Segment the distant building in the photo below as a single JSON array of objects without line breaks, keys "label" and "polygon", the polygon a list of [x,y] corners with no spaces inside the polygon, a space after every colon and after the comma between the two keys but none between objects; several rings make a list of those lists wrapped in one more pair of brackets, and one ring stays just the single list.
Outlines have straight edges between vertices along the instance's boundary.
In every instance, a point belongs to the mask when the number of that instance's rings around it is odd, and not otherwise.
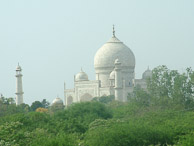
[{"label": "distant building", "polygon": [[16,78],[16,94],[15,92],[16,96],[16,105],[19,105],[23,103],[23,97],[24,91],[23,93],[22,79],[22,75],[23,77],[22,73],[22,69],[20,65],[19,64],[18,62],[18,66],[16,68],[16,76],[15,74]]},{"label": "distant building", "polygon": [[145,89],[147,88],[146,83],[146,78],[150,77],[152,72],[149,68],[143,73],[142,79],[135,79],[135,57],[133,53],[130,48],[129,48],[115,36],[115,31],[113,26],[113,35],[108,42],[105,43],[96,53],[94,60],[94,66],[96,74],[96,80],[89,80],[87,75],[81,68],[81,71],[75,75],[74,80],[74,89],[66,89],[66,85],[64,83],[64,97],[65,105],[69,105],[73,103],[73,102],[88,101],[92,100],[93,97],[98,97],[103,96],[114,95],[116,100],[123,101],[123,102],[127,101],[127,97],[128,93],[133,92],[134,86],[139,85]]}]

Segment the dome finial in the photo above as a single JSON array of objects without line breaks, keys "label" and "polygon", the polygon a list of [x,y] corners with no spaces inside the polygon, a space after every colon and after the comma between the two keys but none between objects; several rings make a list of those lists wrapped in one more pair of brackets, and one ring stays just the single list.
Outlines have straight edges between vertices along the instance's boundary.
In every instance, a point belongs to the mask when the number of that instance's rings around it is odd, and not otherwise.
[{"label": "dome finial", "polygon": [[113,37],[115,37],[115,33],[114,24],[113,25]]}]

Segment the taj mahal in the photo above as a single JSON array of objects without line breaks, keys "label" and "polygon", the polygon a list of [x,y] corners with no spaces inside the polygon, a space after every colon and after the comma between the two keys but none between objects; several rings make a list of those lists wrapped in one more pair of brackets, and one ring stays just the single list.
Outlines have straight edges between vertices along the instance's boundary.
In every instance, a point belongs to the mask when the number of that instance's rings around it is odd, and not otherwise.
[{"label": "taj mahal", "polygon": [[[147,89],[146,83],[146,79],[151,76],[152,72],[149,68],[144,72],[141,79],[135,79],[135,57],[131,49],[128,47],[115,36],[115,31],[113,25],[113,35],[102,47],[98,49],[94,57],[94,64],[96,80],[89,80],[87,74],[82,70],[74,76],[74,89],[67,89],[64,83],[64,101],[67,106],[75,102],[88,101],[92,100],[95,97],[99,97],[103,96],[114,95],[115,99],[123,102],[127,101],[127,97],[128,93],[132,92],[136,85],[140,85],[142,89]],[[56,98],[55,101],[56,103]]]},{"label": "taj mahal", "polygon": [[[114,25],[113,28],[113,32],[112,36],[102,47],[98,49],[94,57],[94,64],[95,74],[96,80],[89,80],[87,74],[82,70],[74,76],[74,89],[67,89],[64,82],[64,100],[57,98],[53,100],[52,104],[63,104],[67,107],[73,103],[92,100],[95,97],[99,97],[103,96],[114,95],[115,100],[126,102],[128,93],[133,92],[135,86],[139,85],[141,88],[146,89],[147,87],[146,83],[146,79],[152,75],[152,71],[148,68],[142,75],[142,79],[135,79],[135,56],[130,48],[126,46],[123,42],[118,39],[115,34]],[[22,80],[21,68],[18,63],[18,67],[16,69],[16,76],[17,80],[16,89],[16,105],[23,103],[23,99]]]}]

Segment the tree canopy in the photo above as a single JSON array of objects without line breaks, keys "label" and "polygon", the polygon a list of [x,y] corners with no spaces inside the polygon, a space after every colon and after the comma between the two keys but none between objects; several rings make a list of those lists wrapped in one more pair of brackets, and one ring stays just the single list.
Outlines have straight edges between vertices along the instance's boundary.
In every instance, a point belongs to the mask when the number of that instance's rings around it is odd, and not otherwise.
[{"label": "tree canopy", "polygon": [[23,104],[16,107],[14,101],[8,99],[4,97],[0,99],[0,145],[6,146],[10,145],[15,146],[74,146],[78,145],[83,146],[140,146],[144,145],[147,146],[159,145],[164,146],[170,145],[179,146],[194,146],[194,93],[194,73],[191,68],[188,68],[184,74],[174,70],[170,70],[165,66],[160,66],[152,70],[152,77],[147,79],[147,90],[142,89],[140,86],[135,86],[133,93],[128,94],[128,102],[122,102],[114,101],[114,96],[106,96],[95,98],[89,102],[85,102],[75,103],[65,108],[61,108],[53,109],[46,100],[33,102],[31,106]]}]

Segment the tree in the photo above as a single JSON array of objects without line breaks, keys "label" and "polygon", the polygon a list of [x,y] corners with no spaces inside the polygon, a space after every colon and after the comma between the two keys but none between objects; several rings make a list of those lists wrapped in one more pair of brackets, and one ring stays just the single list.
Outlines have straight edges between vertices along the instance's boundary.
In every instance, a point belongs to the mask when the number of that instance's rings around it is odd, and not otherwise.
[{"label": "tree", "polygon": [[33,102],[31,106],[31,110],[34,111],[38,108],[43,107],[43,105],[40,101],[36,101],[34,102]]},{"label": "tree", "polygon": [[46,102],[46,99],[43,99],[41,103],[42,103],[43,108],[48,108],[50,104],[47,100]]},{"label": "tree", "polygon": [[10,121],[12,122],[7,122],[2,125],[0,125],[0,140],[4,140],[5,142],[9,142],[11,143],[15,141],[16,139],[19,140],[19,139],[24,137],[24,134],[20,135],[21,133],[18,132],[20,128],[21,130],[23,123],[22,123],[18,121],[14,122]]},{"label": "tree", "polygon": [[19,105],[18,104],[17,109],[18,111],[24,113],[26,113],[30,111],[30,106],[27,104],[23,103]]},{"label": "tree", "polygon": [[5,105],[15,104],[15,102],[14,98],[10,97],[11,98],[6,98],[2,95],[1,94],[0,100],[0,104],[7,104]]},{"label": "tree", "polygon": [[0,116],[2,116],[14,114],[22,111],[20,110],[18,109],[20,108],[16,107],[16,106],[14,98],[9,97],[11,98],[5,98],[5,97],[1,95],[0,100]]},{"label": "tree", "polygon": [[151,97],[147,91],[143,90],[140,86],[136,86],[131,94],[129,92],[128,97],[128,101],[131,102],[135,102],[141,105],[142,106],[149,106],[150,104]]},{"label": "tree", "polygon": [[42,107],[38,108],[37,107],[36,112],[40,112],[44,113],[48,112],[48,109],[44,108],[40,108]]},{"label": "tree", "polygon": [[184,107],[185,108],[189,108],[187,107],[193,106],[194,100],[193,102],[194,96],[194,73],[191,68],[187,68],[186,73],[184,73],[180,74],[177,70],[171,70],[169,69],[165,66],[159,66],[155,68],[154,68],[152,72],[152,76],[148,81],[148,91],[152,97],[152,103],[156,103],[160,104],[160,101],[164,101],[163,99],[165,99],[165,104],[168,102],[171,104],[178,104]]}]

